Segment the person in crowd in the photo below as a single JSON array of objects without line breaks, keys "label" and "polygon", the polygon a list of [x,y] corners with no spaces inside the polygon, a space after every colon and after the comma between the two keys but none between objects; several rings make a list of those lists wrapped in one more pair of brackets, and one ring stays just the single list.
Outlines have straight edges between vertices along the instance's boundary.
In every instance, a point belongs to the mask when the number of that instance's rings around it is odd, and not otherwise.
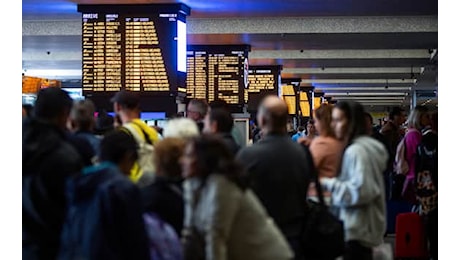
[{"label": "person in crowd", "polygon": [[297,129],[297,133],[292,136],[291,139],[295,142],[297,142],[299,138],[304,137],[305,135],[304,130],[305,132],[305,128],[303,126],[299,126]]},{"label": "person in crowd", "polygon": [[95,154],[99,154],[99,147],[101,139],[94,134],[95,120],[94,118],[95,108],[94,104],[91,100],[87,99],[85,100],[77,101],[73,106],[70,115],[70,128],[74,135],[82,138],[87,140],[90,144],[94,150]]},{"label": "person in crowd", "polygon": [[148,212],[153,212],[159,216],[164,221],[171,225],[175,230],[178,237],[180,237],[183,224],[183,219],[184,215],[183,210],[184,205],[183,200],[181,166],[179,162],[183,154],[185,146],[185,139],[168,137],[162,140],[156,144],[153,158],[157,167],[156,176],[153,183],[147,186],[142,189],[142,197],[144,209]]},{"label": "person in crowd", "polygon": [[[223,109],[229,113],[232,117],[233,121],[233,117],[232,112],[230,107],[226,101],[221,99],[216,99],[218,100],[211,101],[209,104],[208,112],[213,109]],[[240,148],[245,146],[247,145],[245,141],[245,139],[240,130],[236,127],[234,122],[231,130],[230,133],[233,138],[233,139]]]},{"label": "person in crowd", "polygon": [[[323,103],[313,112],[314,123],[314,127],[318,135],[317,137],[312,140],[309,147],[316,170],[319,178],[327,177],[331,178],[337,176],[338,169],[340,165],[341,156],[343,151],[343,144],[335,136],[334,130],[331,125],[332,119],[332,114],[333,106]],[[316,191],[314,183],[311,181],[308,194],[310,196],[316,196]],[[326,192],[324,194],[325,202],[330,203],[330,193]]]},{"label": "person in crowd", "polygon": [[315,128],[314,120],[312,119],[310,119],[307,123],[306,129],[307,133],[305,136],[298,138],[297,142],[305,146],[309,146],[313,140],[317,135],[317,132]]},{"label": "person in crowd", "polygon": [[204,127],[204,123],[203,121],[207,113],[208,109],[208,105],[206,101],[202,99],[191,99],[187,106],[187,110],[186,112],[187,118],[189,118],[196,122],[197,125],[200,132],[201,133]]},{"label": "person in crowd", "polygon": [[416,154],[416,175],[425,174],[416,179],[423,181],[417,183],[417,198],[420,204],[421,208],[420,212],[424,220],[426,234],[427,236],[429,252],[432,259],[438,259],[438,190],[438,136],[437,131],[438,127],[437,112],[432,112],[430,119],[430,127],[425,127],[425,131],[423,132],[421,141]]},{"label": "person in crowd", "polygon": [[[368,135],[374,138],[382,143],[387,149],[388,154],[390,155],[391,153],[389,145],[387,142],[387,139],[374,127],[373,122],[373,118],[371,114],[367,112],[365,112],[366,131]],[[393,169],[390,168],[388,168],[384,171],[387,172]],[[390,165],[390,157],[388,165]]]},{"label": "person in crowd", "polygon": [[232,116],[230,112],[222,108],[210,108],[205,118],[204,122],[204,126],[203,133],[208,133],[215,134],[221,137],[226,145],[233,155],[236,155],[240,148],[240,147],[236,142],[234,138],[231,133],[234,124]]},{"label": "person in crowd", "polygon": [[313,113],[314,123],[314,128],[318,136],[311,141],[310,149],[319,177],[336,177],[340,162],[343,147],[342,142],[338,140],[335,136],[334,130],[331,125],[332,121],[332,112],[334,106],[322,103]]},{"label": "person in crowd", "polygon": [[386,212],[384,182],[382,174],[385,168],[388,155],[384,145],[366,134],[364,108],[358,102],[338,102],[332,112],[332,124],[336,137],[345,144],[345,150],[343,155],[339,173],[336,177],[319,179],[325,190],[331,192],[331,205],[339,208],[339,216],[344,224],[346,247],[343,260],[361,260],[372,259],[372,248],[382,243],[385,231]]},{"label": "person in crowd", "polygon": [[300,238],[304,214],[306,191],[307,193],[308,172],[309,166],[306,160],[306,155],[302,148],[299,144],[293,142],[287,132],[286,126],[288,115],[288,109],[285,102],[277,96],[268,96],[262,101],[258,111],[258,123],[262,130],[264,137],[254,145],[242,149],[237,155],[237,159],[245,168],[247,172],[246,177],[251,187],[277,225],[281,230],[295,253],[297,259],[301,259]]},{"label": "person in crowd", "polygon": [[388,151],[390,153],[389,147],[388,147],[387,142],[384,136],[374,127],[373,122],[373,118],[371,114],[367,112],[365,112],[365,116],[366,130],[367,134],[372,137],[378,140],[388,148]]},{"label": "person in crowd", "polygon": [[28,118],[30,118],[32,116],[33,106],[30,104],[22,104],[22,117],[23,119]]},{"label": "person in crowd", "polygon": [[24,259],[56,259],[59,246],[59,239],[66,209],[65,190],[65,185],[69,177],[78,174],[83,167],[83,163],[78,152],[68,140],[66,133],[66,125],[73,102],[68,93],[58,88],[47,88],[39,91],[35,105],[34,115],[23,121],[22,148],[22,254]]},{"label": "person in crowd", "polygon": [[164,138],[181,138],[186,139],[194,137],[200,135],[200,132],[197,125],[192,119],[186,118],[175,118],[167,121],[164,128],[163,133]]},{"label": "person in crowd", "polygon": [[[181,161],[184,179],[185,216],[183,237],[184,241],[184,252],[187,257],[189,245],[198,241],[197,236],[204,242],[204,259],[227,259],[231,260],[244,259],[258,260],[256,259],[275,260],[292,259],[293,254],[283,236],[277,227],[267,214],[260,202],[251,190],[245,184],[241,177],[242,169],[235,161],[233,156],[219,137],[203,134],[202,136],[191,139],[186,146],[184,156]],[[190,231],[196,229],[196,234]]]},{"label": "person in crowd", "polygon": [[97,115],[95,129],[95,134],[99,136],[103,136],[114,129],[114,118],[110,115],[108,114],[106,110],[101,110]]},{"label": "person in crowd", "polygon": [[388,145],[390,153],[389,156],[389,163],[388,168],[392,169],[391,168],[395,158],[396,152],[397,147],[404,134],[401,130],[400,126],[405,122],[405,117],[403,108],[398,107],[394,107],[389,114],[389,119],[383,126],[380,131],[384,138],[387,145]]},{"label": "person in crowd", "polygon": [[408,127],[407,131],[404,137],[405,147],[405,157],[409,167],[404,184],[403,189],[403,199],[409,202],[414,205],[417,204],[415,194],[415,190],[414,183],[416,163],[415,162],[416,157],[417,147],[421,142],[422,138],[422,130],[430,124],[430,120],[428,110],[425,106],[418,105],[411,111],[407,121]]},{"label": "person in crowd", "polygon": [[286,125],[287,130],[287,134],[292,138],[292,136],[294,136],[297,132],[294,127],[294,125],[292,121],[288,121]]},{"label": "person in crowd", "polygon": [[[113,107],[116,114],[119,118],[123,127],[128,129],[131,134],[133,135],[138,143],[139,147],[143,147],[145,143],[154,146],[160,139],[158,133],[152,128],[147,125],[144,121],[140,119],[140,98],[138,94],[131,91],[122,90],[117,92],[111,100],[113,103]],[[142,169],[142,168],[137,161],[132,168],[130,177],[132,181],[142,186],[149,184],[153,181],[153,173]]]},{"label": "person in crowd", "polygon": [[137,144],[132,136],[121,130],[114,130],[106,135],[101,141],[99,158],[100,164],[82,169],[82,173],[70,181],[68,191],[68,202],[69,206],[61,237],[61,247],[58,259],[150,259],[150,254],[148,240],[143,218],[143,213],[139,188],[129,180],[130,171],[137,159]]}]

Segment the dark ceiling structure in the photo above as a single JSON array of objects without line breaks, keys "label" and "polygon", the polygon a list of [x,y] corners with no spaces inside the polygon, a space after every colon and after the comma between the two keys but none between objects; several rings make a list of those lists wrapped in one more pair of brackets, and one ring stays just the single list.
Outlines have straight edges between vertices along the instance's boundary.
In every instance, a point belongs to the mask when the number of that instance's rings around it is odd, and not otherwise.
[{"label": "dark ceiling structure", "polygon": [[[409,106],[414,92],[418,103],[437,105],[438,2],[430,0],[282,0],[187,0],[181,1],[193,10],[187,20],[188,44],[250,44],[249,65],[283,65],[282,78],[302,78],[302,85],[309,85],[337,100],[351,99],[360,101],[370,109],[382,111],[390,106]],[[78,82],[81,78],[81,14],[77,12],[77,4],[111,4],[174,3],[178,1],[134,0],[130,1],[114,0],[77,0],[73,1],[57,0],[23,0],[23,27],[22,38],[23,70],[25,74],[61,79],[65,82]]]}]

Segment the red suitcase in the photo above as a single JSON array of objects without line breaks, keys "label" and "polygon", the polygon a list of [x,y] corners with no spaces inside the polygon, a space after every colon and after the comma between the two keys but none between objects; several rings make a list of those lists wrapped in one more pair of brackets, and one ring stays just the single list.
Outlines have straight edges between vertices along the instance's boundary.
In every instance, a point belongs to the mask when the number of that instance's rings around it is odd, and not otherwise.
[{"label": "red suitcase", "polygon": [[396,220],[395,252],[395,258],[420,258],[425,259],[429,257],[427,246],[427,242],[424,229],[424,225],[422,219],[419,214],[415,213],[402,213],[397,215]]}]

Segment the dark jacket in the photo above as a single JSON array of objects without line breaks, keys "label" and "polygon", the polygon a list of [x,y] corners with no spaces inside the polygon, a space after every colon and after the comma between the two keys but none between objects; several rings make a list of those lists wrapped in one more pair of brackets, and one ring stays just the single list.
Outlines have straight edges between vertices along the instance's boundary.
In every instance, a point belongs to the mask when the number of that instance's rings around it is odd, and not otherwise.
[{"label": "dark jacket", "polygon": [[231,133],[222,133],[218,134],[222,137],[224,143],[234,156],[235,155],[236,155],[240,149],[240,147],[235,140]]},{"label": "dark jacket", "polygon": [[144,211],[156,213],[161,219],[171,225],[175,230],[179,238],[180,237],[183,225],[184,213],[184,205],[182,187],[182,181],[173,181],[161,176],[157,176],[152,184],[145,187],[141,190],[142,200]]},{"label": "dark jacket", "polygon": [[96,156],[96,153],[92,146],[90,142],[84,138],[80,136],[78,136],[69,132],[66,132],[66,139],[76,150],[80,156],[83,162],[85,167],[93,165],[93,162]]},{"label": "dark jacket", "polygon": [[97,137],[94,133],[82,131],[78,131],[74,133],[76,136],[81,137],[87,140],[91,146],[94,151],[95,156],[96,155],[99,155],[100,150],[100,146],[101,138]]},{"label": "dark jacket", "polygon": [[237,158],[245,167],[247,171],[247,176],[249,185],[258,197],[278,226],[287,238],[297,238],[300,234],[304,213],[307,187],[309,165],[306,161],[306,156],[300,144],[294,143],[288,135],[277,135],[269,134],[252,146],[244,148],[238,153]]},{"label": "dark jacket", "polygon": [[65,183],[69,177],[78,173],[83,166],[79,155],[73,146],[66,141],[66,134],[55,126],[35,119],[27,119],[23,121],[22,160],[22,209],[23,259],[55,259],[59,246],[59,238],[66,208],[65,191]]},{"label": "dark jacket", "polygon": [[67,198],[69,207],[68,207],[66,220],[63,226],[59,259],[150,259],[150,255],[147,236],[142,215],[142,208],[140,198],[140,192],[137,186],[121,173],[117,166],[107,161],[102,164],[84,169],[82,174],[69,182]]},{"label": "dark jacket", "polygon": [[384,125],[380,131],[381,134],[383,135],[384,139],[389,151],[389,161],[388,165],[390,169],[392,169],[392,165],[394,161],[396,153],[396,150],[399,143],[403,136],[403,135],[400,131],[399,127],[391,121],[388,122],[388,123]]}]

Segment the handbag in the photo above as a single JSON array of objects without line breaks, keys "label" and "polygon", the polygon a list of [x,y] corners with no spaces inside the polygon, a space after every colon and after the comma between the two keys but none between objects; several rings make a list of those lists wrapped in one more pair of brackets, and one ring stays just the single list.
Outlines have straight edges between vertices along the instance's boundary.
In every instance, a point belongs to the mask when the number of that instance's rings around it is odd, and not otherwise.
[{"label": "handbag", "polygon": [[344,226],[342,221],[334,215],[331,212],[324,202],[323,192],[315,168],[313,170],[315,185],[319,202],[317,202],[307,199],[306,204],[306,212],[304,220],[301,241],[302,239],[302,246],[306,259],[334,259],[339,256],[343,255],[345,247],[344,234]]},{"label": "handbag", "polygon": [[192,226],[184,229],[182,233],[183,237],[182,236],[183,242],[183,250],[184,260],[205,260],[205,242],[203,237],[197,229],[192,224]]},{"label": "handbag", "polygon": [[205,260],[206,258],[205,253],[205,249],[206,243],[203,235],[195,226],[194,220],[195,210],[198,203],[201,191],[204,184],[204,182],[200,187],[195,193],[195,199],[192,209],[191,224],[189,227],[184,227],[182,232],[182,236],[183,252],[184,260]]}]

